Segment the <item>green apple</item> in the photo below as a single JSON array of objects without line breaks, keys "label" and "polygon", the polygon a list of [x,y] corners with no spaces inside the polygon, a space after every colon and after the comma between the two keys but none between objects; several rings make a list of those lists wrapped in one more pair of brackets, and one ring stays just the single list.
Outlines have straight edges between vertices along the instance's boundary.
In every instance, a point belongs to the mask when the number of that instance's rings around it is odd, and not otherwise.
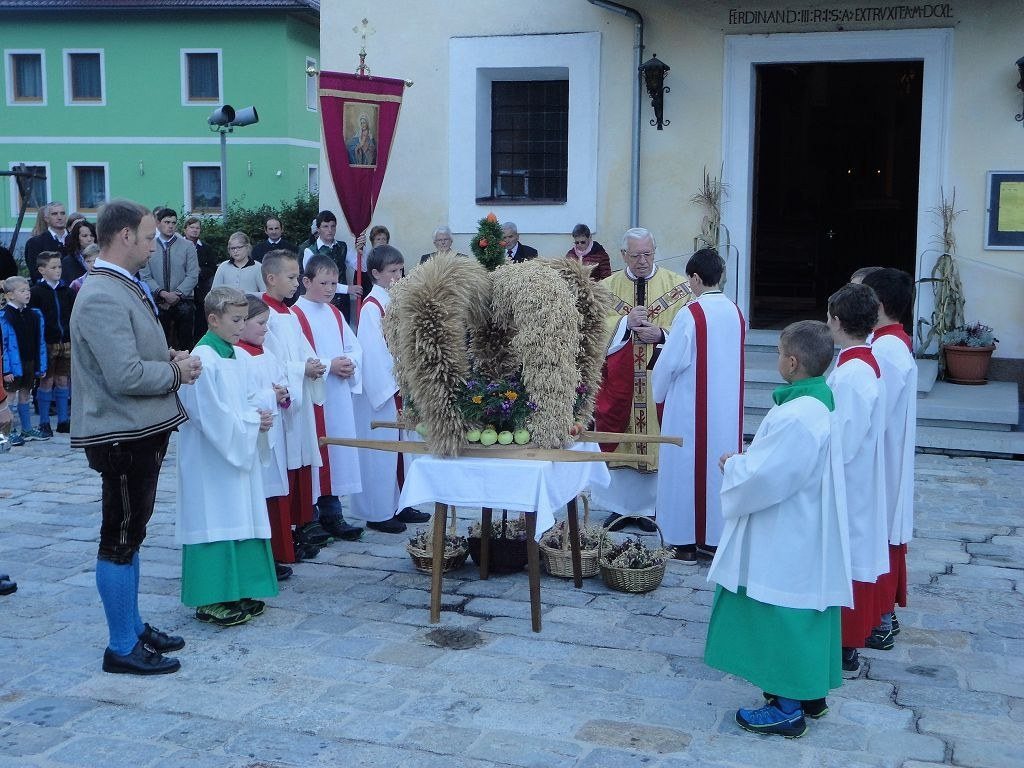
[{"label": "green apple", "polygon": [[502,445],[508,445],[512,443],[514,438],[513,433],[509,431],[503,431],[498,434],[497,438],[497,442]]},{"label": "green apple", "polygon": [[416,426],[415,431],[423,438],[427,437],[429,430],[428,425],[424,422],[419,422]]},{"label": "green apple", "polygon": [[498,440],[498,435],[496,431],[492,429],[487,429],[482,431],[480,437],[480,444],[487,446],[494,445]]},{"label": "green apple", "polygon": [[529,431],[525,429],[519,429],[514,432],[514,442],[518,445],[526,445],[530,440],[531,435]]},{"label": "green apple", "polygon": [[466,439],[468,442],[475,443],[481,441],[481,431],[477,429],[471,429],[466,434]]}]

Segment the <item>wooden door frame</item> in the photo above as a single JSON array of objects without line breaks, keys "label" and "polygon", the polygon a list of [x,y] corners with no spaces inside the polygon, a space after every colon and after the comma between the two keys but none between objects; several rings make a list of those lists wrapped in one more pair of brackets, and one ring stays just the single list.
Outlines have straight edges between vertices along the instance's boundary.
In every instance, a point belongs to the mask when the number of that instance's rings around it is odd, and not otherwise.
[{"label": "wooden door frame", "polygon": [[[750,316],[753,272],[752,257],[752,228],[756,109],[756,64],[917,60],[923,62],[922,104],[915,279],[930,273],[939,254],[930,246],[940,228],[933,211],[940,203],[940,188],[949,188],[947,177],[948,141],[952,78],[952,29],[924,29],[914,30],[728,36],[726,40],[723,91],[723,178],[730,192],[722,207],[722,219],[740,253],[734,285],[736,303]],[[930,317],[933,305],[931,291],[921,291],[913,317]]]}]

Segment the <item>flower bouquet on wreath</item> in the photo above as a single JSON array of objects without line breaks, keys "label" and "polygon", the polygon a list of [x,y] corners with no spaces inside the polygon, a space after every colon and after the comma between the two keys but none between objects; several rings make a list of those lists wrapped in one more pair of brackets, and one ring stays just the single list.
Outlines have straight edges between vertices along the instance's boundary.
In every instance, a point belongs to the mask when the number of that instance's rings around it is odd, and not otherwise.
[{"label": "flower bouquet on wreath", "polygon": [[[620,591],[635,593],[651,591],[661,584],[666,568],[666,564],[674,555],[673,550],[665,547],[663,536],[659,547],[651,548],[638,536],[631,536],[607,548],[601,545],[599,563],[603,580],[610,588]],[[660,527],[657,532],[661,538]]]},{"label": "flower bouquet on wreath", "polygon": [[[508,519],[507,511],[503,509],[500,522],[491,522],[489,534],[489,566],[491,571],[497,573],[511,573],[520,571],[527,564],[527,533],[525,515],[521,513],[518,518]],[[481,523],[472,523],[469,528],[469,537],[468,541],[469,551],[474,563],[480,565],[481,538],[483,532]]]}]

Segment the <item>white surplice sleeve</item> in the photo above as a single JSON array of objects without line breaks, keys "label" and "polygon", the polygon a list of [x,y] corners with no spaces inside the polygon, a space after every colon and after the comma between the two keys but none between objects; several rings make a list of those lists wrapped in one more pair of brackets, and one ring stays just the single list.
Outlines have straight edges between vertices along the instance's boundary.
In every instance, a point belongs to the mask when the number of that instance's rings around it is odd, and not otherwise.
[{"label": "white surplice sleeve", "polygon": [[723,517],[727,520],[743,517],[775,506],[805,486],[818,466],[818,442],[801,422],[795,419],[781,419],[765,432],[757,435],[746,452],[732,456],[726,463],[721,493]]}]

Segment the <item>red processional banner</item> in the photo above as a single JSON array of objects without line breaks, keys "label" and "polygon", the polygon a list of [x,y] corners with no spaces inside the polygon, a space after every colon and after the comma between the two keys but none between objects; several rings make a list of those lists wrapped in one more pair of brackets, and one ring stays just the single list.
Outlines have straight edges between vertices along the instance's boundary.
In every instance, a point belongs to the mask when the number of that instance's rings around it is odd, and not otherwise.
[{"label": "red processional banner", "polygon": [[405,84],[403,80],[344,73],[321,71],[319,81],[319,92],[326,153],[334,186],[338,194],[342,211],[352,233],[358,235],[369,227],[383,181],[394,137]]}]

